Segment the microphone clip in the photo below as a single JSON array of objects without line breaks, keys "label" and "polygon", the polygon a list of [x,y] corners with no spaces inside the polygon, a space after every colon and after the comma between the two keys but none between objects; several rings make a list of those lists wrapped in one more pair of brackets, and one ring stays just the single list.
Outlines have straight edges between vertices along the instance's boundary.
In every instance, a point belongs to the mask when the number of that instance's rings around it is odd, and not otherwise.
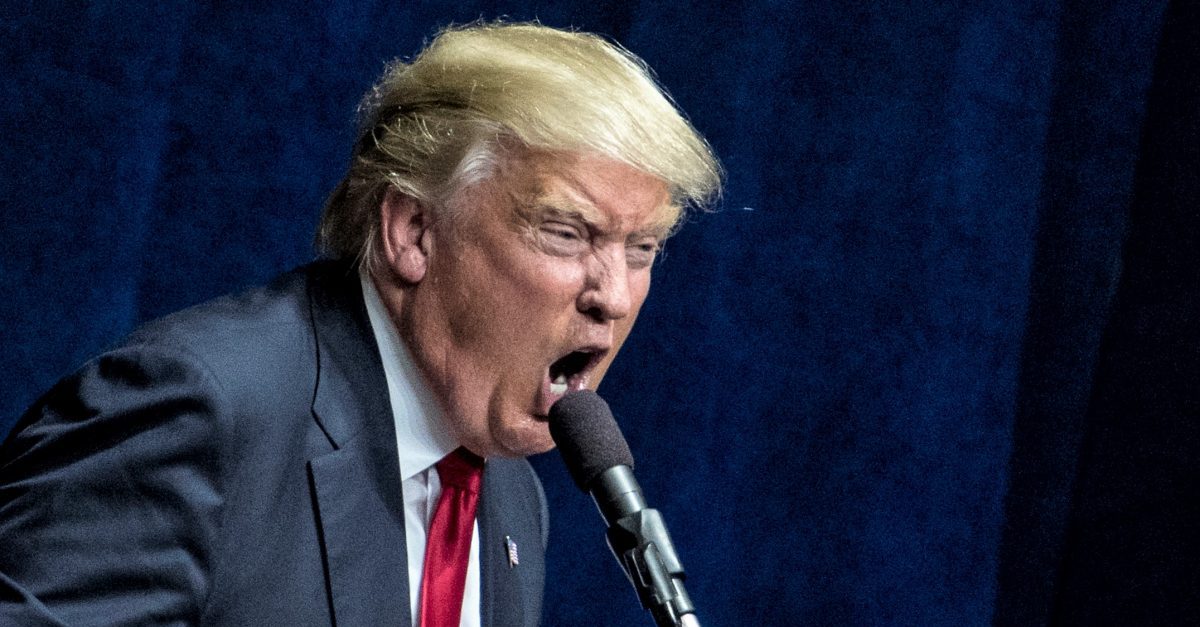
[{"label": "microphone clip", "polygon": [[606,533],[609,546],[635,590],[643,607],[650,611],[658,627],[678,627],[682,625],[699,625],[695,620],[695,608],[683,584],[686,576],[662,517],[658,510],[646,508],[612,521]]}]

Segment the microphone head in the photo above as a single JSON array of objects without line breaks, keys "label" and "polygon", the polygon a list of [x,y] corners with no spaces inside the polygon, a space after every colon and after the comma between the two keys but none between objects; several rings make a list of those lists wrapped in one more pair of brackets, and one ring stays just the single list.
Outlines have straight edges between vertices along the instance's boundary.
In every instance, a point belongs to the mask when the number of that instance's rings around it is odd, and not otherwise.
[{"label": "microphone head", "polygon": [[580,490],[587,492],[590,484],[602,472],[618,465],[634,466],[633,457],[607,403],[594,392],[587,389],[567,394],[552,406],[549,413],[549,431],[573,480]]}]

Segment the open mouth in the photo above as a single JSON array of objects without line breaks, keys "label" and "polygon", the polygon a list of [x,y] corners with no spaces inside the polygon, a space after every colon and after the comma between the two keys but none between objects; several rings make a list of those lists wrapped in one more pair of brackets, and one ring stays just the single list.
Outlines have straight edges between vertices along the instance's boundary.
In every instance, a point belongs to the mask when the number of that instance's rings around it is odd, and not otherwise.
[{"label": "open mouth", "polygon": [[585,349],[574,351],[555,361],[549,366],[548,377],[550,382],[549,391],[556,396],[564,395],[569,390],[573,391],[583,389],[587,385],[589,373],[602,358],[604,353]]}]

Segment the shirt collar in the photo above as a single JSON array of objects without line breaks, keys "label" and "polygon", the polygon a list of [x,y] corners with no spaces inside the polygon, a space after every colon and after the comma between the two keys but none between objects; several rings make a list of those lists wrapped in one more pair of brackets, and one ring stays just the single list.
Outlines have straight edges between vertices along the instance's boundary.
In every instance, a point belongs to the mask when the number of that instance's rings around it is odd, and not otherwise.
[{"label": "shirt collar", "polygon": [[427,469],[459,446],[450,432],[444,412],[438,404],[413,359],[408,348],[400,337],[373,281],[364,270],[360,275],[363,296],[369,319],[381,357],[392,409],[398,450],[401,480],[406,480]]}]

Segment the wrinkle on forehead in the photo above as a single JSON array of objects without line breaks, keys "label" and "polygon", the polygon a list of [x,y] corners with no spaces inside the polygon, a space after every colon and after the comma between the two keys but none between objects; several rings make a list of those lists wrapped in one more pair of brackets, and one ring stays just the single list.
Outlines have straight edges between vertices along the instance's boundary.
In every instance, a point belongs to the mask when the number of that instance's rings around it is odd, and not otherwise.
[{"label": "wrinkle on forehead", "polygon": [[[520,192],[514,189],[516,204],[521,211],[533,214],[550,210],[572,216],[607,233],[646,236],[661,240],[669,235],[679,218],[682,209],[671,201],[666,184],[656,177],[607,158],[566,153],[542,153],[529,153],[522,162],[527,171],[520,173],[508,173],[525,179]],[[603,169],[608,170],[608,176],[594,176]],[[652,211],[642,211],[652,205]],[[597,166],[589,169],[590,162]]]}]

